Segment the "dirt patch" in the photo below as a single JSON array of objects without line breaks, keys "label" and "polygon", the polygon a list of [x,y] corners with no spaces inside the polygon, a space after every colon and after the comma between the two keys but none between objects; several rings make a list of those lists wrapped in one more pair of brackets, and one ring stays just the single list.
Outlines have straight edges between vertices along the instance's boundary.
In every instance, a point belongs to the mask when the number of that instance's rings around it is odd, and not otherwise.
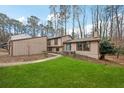
[{"label": "dirt patch", "polygon": [[6,63],[19,62],[32,61],[46,58],[52,57],[55,55],[50,54],[46,54],[48,55],[44,54],[33,55],[27,56],[16,56],[12,57],[14,56],[9,56],[7,50],[3,49],[0,49],[0,63]]},{"label": "dirt patch", "polygon": [[[109,64],[114,65],[124,65],[124,64],[121,64],[109,59],[101,60],[100,60],[93,58],[88,57],[81,55],[77,55],[79,54],[73,55],[74,54],[70,55],[64,55],[67,56],[78,59],[82,60],[86,60],[92,62],[100,64],[105,64],[106,65],[108,64],[111,65]],[[123,59],[122,62],[123,61],[124,61]],[[123,62],[123,63],[124,63],[124,62]]]},{"label": "dirt patch", "polygon": [[15,62],[19,62],[32,61],[42,59],[48,58],[54,56],[49,54],[46,56],[42,54],[38,54],[40,55],[36,55],[24,56],[18,56],[14,57],[8,56],[0,56],[0,63],[6,63]]},{"label": "dirt patch", "polygon": [[7,50],[5,49],[0,48],[0,52],[7,52]]},{"label": "dirt patch", "polygon": [[117,56],[113,55],[107,55],[105,58],[108,60],[112,61],[119,64],[123,64],[124,66],[124,55],[120,55],[118,59]]},{"label": "dirt patch", "polygon": [[5,49],[1,49],[0,47],[0,56],[3,56],[8,55],[8,51]]}]

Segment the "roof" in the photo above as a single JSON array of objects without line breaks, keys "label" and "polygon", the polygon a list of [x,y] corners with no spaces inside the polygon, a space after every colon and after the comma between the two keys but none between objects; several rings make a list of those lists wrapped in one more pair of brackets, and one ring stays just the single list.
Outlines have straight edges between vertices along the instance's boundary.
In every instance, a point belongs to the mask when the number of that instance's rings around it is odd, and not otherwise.
[{"label": "roof", "polygon": [[17,41],[26,40],[32,39],[43,38],[48,38],[46,36],[38,37],[40,36],[36,37],[29,37],[31,36],[27,37],[23,37],[23,35],[21,38],[11,39],[10,38],[9,42],[13,41]]},{"label": "roof", "polygon": [[56,37],[48,38],[48,40],[60,38],[68,36],[72,38],[71,35],[63,35],[65,36],[60,36]]},{"label": "roof", "polygon": [[10,40],[18,40],[22,39],[31,38],[31,36],[27,34],[19,34],[21,35],[17,35],[11,36]]},{"label": "roof", "polygon": [[100,41],[100,38],[82,38],[84,39],[79,39],[69,40],[63,43],[74,43],[79,42],[92,41]]}]

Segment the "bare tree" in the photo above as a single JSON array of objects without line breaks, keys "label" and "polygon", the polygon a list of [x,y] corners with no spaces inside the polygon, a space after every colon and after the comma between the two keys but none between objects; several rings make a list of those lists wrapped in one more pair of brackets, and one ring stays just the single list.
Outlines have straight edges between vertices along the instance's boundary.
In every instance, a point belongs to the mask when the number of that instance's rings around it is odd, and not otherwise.
[{"label": "bare tree", "polygon": [[75,30],[74,32],[75,28],[74,30],[75,26],[75,19],[76,7],[74,4],[72,7],[72,12],[73,10],[72,15],[73,13],[72,21],[73,19],[72,26],[72,36],[74,39],[75,34]]},{"label": "bare tree", "polygon": [[81,7],[82,19],[83,19],[82,22],[82,26],[83,34],[84,36],[82,37],[86,38],[86,32],[85,28],[86,24],[86,13],[85,6],[83,7]]},{"label": "bare tree", "polygon": [[70,16],[70,5],[60,5],[60,16],[63,17],[64,21],[64,22],[65,36],[67,34],[67,30],[66,32],[67,28],[67,22]]},{"label": "bare tree", "polygon": [[81,24],[80,20],[80,16],[82,12],[81,8],[79,7],[81,6],[75,6],[76,8],[76,20],[77,20],[80,32],[80,37],[83,38],[83,34]]},{"label": "bare tree", "polygon": [[0,37],[1,41],[4,41],[6,39],[6,35],[7,31],[6,32],[7,26],[7,22],[9,19],[7,15],[2,13],[0,13],[0,35],[1,39]]},{"label": "bare tree", "polygon": [[38,17],[34,16],[30,16],[28,19],[28,23],[32,28],[32,32],[33,30],[32,36],[34,36],[35,38],[36,34],[36,28],[40,19]]},{"label": "bare tree", "polygon": [[56,34],[57,36],[57,28],[58,30],[57,25],[57,5],[50,5],[49,9],[50,7],[50,11],[51,15],[53,14],[54,15],[52,19],[50,20],[53,21],[54,25],[54,30],[56,31],[54,31]]}]

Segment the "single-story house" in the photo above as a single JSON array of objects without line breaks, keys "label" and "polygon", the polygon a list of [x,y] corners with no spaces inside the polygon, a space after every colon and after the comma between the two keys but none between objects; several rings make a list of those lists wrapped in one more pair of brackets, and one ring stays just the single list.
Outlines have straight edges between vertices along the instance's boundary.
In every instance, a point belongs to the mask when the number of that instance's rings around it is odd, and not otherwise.
[{"label": "single-story house", "polygon": [[13,35],[9,41],[9,47],[8,45],[9,50],[9,54],[12,56],[29,55],[38,54],[39,54],[43,52],[43,51],[47,51],[47,37],[31,37],[27,35],[15,35],[14,37]]},{"label": "single-story house", "polygon": [[61,53],[64,49],[63,41],[64,42],[68,40],[72,40],[72,37],[69,35],[64,35],[66,36],[61,36],[50,38],[48,38],[48,52],[52,52]]},{"label": "single-story house", "polygon": [[99,44],[100,38],[97,38],[93,37],[91,38],[79,39],[73,40],[69,40],[65,42],[64,43],[64,52],[75,52],[75,54],[77,54],[89,57],[97,59],[99,59]]}]

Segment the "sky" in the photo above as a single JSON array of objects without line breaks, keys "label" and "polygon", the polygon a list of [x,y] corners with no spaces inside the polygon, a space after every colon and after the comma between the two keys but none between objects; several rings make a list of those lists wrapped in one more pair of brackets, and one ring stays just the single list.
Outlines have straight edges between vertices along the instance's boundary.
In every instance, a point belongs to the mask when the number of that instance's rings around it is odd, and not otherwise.
[{"label": "sky", "polygon": [[[35,16],[37,16],[39,19],[40,17],[41,23],[45,23],[47,21],[48,17],[49,15],[50,17],[50,12],[49,5],[0,5],[0,13],[3,13],[7,15],[8,17],[16,19],[24,23],[26,23],[28,17],[32,15]],[[86,18],[87,20],[86,29],[89,33],[90,31],[92,26],[91,23],[91,17],[90,10],[89,6],[87,6],[86,11]],[[69,34],[72,28],[72,23],[69,23],[67,27]],[[78,28],[78,26],[76,30],[80,30]]]},{"label": "sky", "polygon": [[47,17],[50,13],[49,6],[45,5],[39,5],[41,6],[35,5],[7,5],[9,6],[5,5],[0,5],[0,12],[6,14],[8,17],[16,19],[21,19],[19,20],[23,19],[21,20],[25,19],[24,20],[28,19],[26,18],[32,15],[35,16],[37,16],[39,18],[40,18],[41,21],[46,21]]}]

